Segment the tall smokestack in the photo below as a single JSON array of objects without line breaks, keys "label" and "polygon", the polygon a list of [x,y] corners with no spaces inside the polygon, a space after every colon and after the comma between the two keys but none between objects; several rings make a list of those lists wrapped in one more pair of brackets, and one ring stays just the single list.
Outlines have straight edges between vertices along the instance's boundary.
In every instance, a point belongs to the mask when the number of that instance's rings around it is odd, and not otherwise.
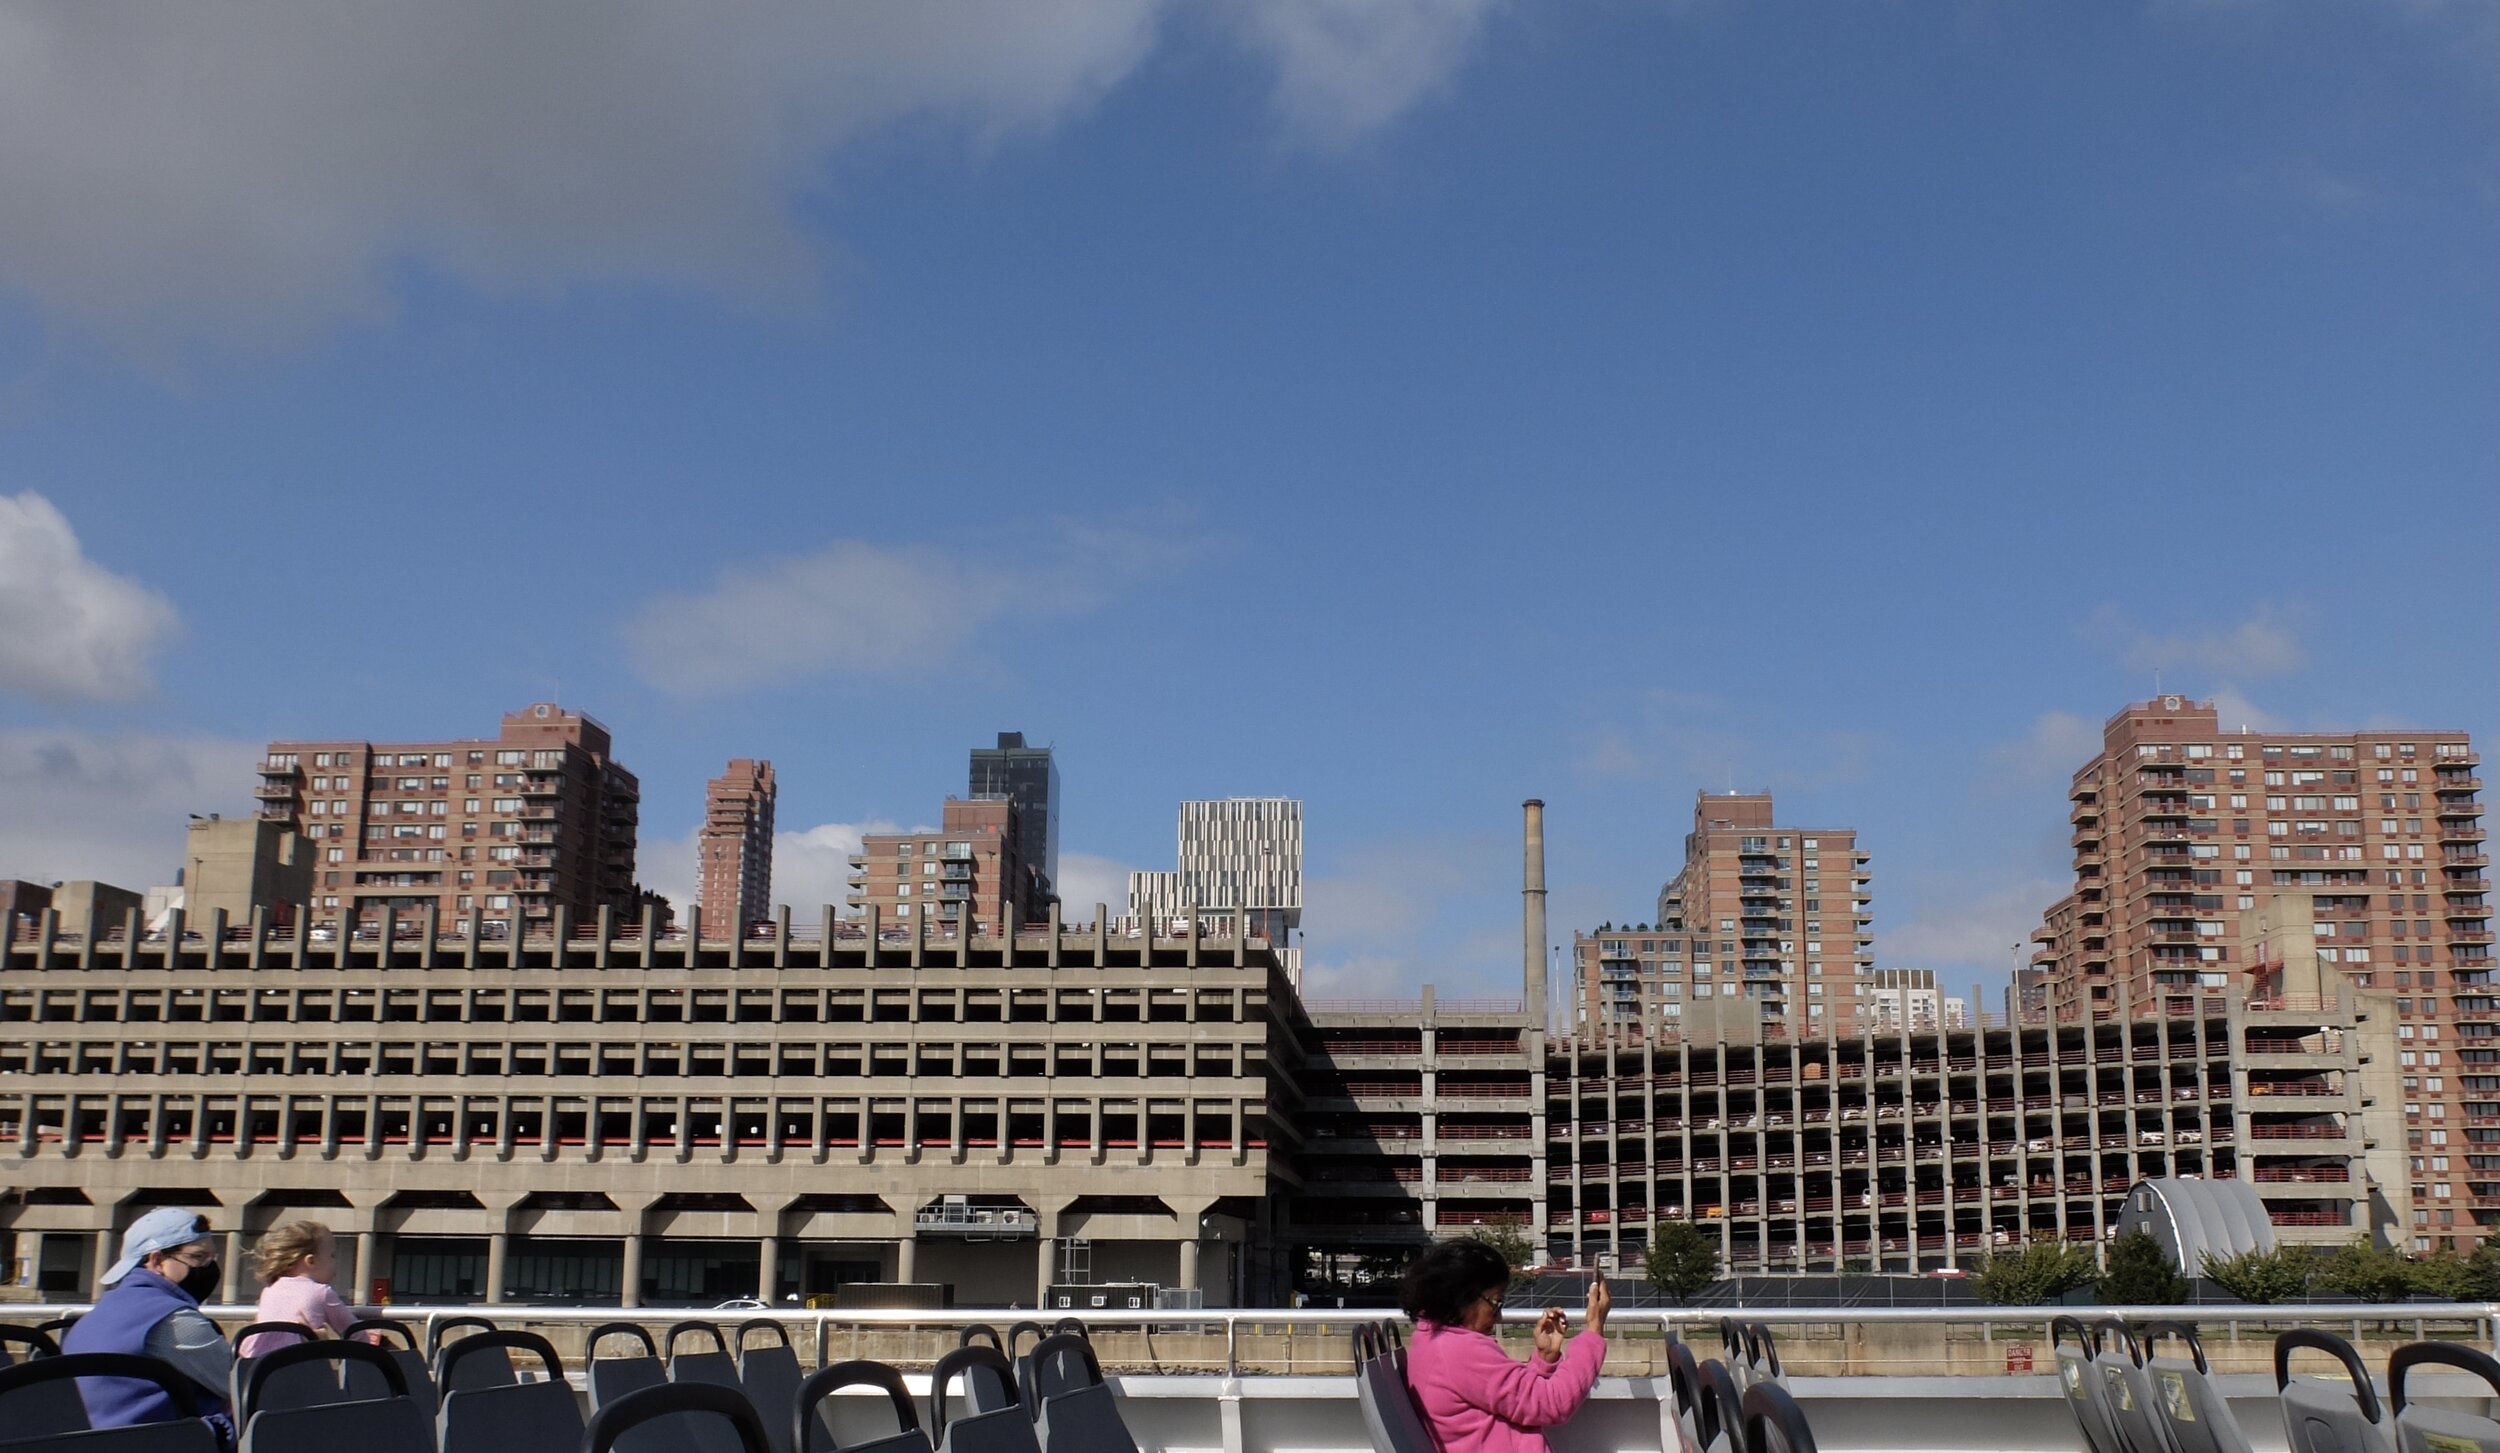
[{"label": "tall smokestack", "polygon": [[1531,1025],[1540,1030],[1547,1029],[1548,954],[1545,858],[1542,800],[1530,799],[1524,802],[1525,824],[1523,897],[1523,964],[1526,1013]]}]

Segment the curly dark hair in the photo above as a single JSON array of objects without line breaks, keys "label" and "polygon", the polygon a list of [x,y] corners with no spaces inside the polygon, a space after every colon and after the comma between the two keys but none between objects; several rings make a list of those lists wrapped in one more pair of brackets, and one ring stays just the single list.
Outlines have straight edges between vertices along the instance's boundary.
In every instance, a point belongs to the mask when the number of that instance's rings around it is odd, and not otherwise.
[{"label": "curly dark hair", "polygon": [[1458,1323],[1470,1305],[1489,1292],[1508,1286],[1512,1270],[1502,1255],[1486,1243],[1471,1238],[1443,1241],[1431,1247],[1402,1274],[1398,1303],[1410,1318],[1447,1325]]}]

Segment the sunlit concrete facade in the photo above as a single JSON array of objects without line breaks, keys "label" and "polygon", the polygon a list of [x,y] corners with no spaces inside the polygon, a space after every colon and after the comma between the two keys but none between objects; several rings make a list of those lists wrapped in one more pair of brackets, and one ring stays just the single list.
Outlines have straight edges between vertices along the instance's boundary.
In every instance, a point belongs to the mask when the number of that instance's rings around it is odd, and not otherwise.
[{"label": "sunlit concrete facade", "polygon": [[414,933],[326,939],[218,924],[70,933],[48,916],[11,939],[0,965],[0,1177],[0,1227],[49,1293],[85,1294],[120,1228],[151,1204],[197,1206],[229,1240],[228,1266],[272,1223],[309,1216],[340,1230],[356,1292],[418,1298],[710,1303],[726,1295],[823,1296],[867,1280],[945,1284],[959,1303],[1027,1305],[1062,1275],[1174,1287],[1214,1304],[1271,1298],[1282,1271],[1258,1253],[1270,1205],[1270,1047],[1295,1038],[1291,992],[1264,942],[1198,934],[1151,940],[1057,926],[963,938],[915,925],[837,923],[831,943],[780,916],[768,934],[694,940],[605,914],[584,933],[559,913],[546,936],[442,938],[423,914]]},{"label": "sunlit concrete facade", "polygon": [[2404,1127],[2375,1080],[2396,1042],[2383,1007],[2349,996],[2296,1009],[2199,998],[2185,1014],[1873,1033],[1823,1040],[1620,1033],[1525,1056],[1529,1025],[1515,1007],[1451,1002],[1311,1008],[1317,1067],[1304,1087],[1296,1165],[1311,1192],[1294,1203],[1289,1229],[1305,1266],[1410,1247],[1450,1229],[1513,1224],[1551,1259],[1636,1273],[1658,1220],[1685,1219],[1716,1234],[1731,1272],[1923,1271],[1968,1265],[1993,1250],[2045,1235],[2101,1244],[2136,1180],[2177,1174],[2250,1181],[2282,1241],[2331,1246],[2357,1235],[2399,1236],[2409,1213],[2405,1186],[2382,1173]]}]

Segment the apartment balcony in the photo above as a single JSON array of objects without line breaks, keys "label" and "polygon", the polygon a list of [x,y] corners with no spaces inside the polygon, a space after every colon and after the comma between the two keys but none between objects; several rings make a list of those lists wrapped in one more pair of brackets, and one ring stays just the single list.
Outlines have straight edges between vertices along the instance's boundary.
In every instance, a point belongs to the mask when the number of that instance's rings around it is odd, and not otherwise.
[{"label": "apartment balcony", "polygon": [[2443,819],[2436,835],[2440,842],[2478,842],[2487,839],[2487,830],[2476,820],[2455,820]]},{"label": "apartment balcony", "polygon": [[560,775],[551,771],[527,773],[517,791],[523,798],[551,798],[561,796],[564,784]]},{"label": "apartment balcony", "polygon": [[2468,792],[2482,789],[2483,782],[2479,775],[2468,774],[2454,775],[2442,771],[2435,779],[2435,791],[2442,793]]},{"label": "apartment balcony", "polygon": [[254,789],[254,794],[257,798],[266,799],[291,800],[295,796],[296,788],[291,782],[282,780],[265,780]]}]

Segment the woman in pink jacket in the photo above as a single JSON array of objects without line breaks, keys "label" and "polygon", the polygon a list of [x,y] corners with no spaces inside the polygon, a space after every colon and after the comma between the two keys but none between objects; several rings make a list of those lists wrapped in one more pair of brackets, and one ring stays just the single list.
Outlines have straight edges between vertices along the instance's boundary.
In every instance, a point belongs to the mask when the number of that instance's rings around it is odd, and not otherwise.
[{"label": "woman in pink jacket", "polygon": [[1500,1254],[1480,1241],[1456,1240],[1436,1244],[1407,1271],[1400,1285],[1400,1303],[1417,1327],[1408,1355],[1407,1377],[1441,1453],[1549,1453],[1541,1429],[1567,1421],[1585,1401],[1605,1357],[1604,1323],[1612,1301],[1602,1277],[1591,1283],[1583,1331],[1565,1342],[1566,1318],[1561,1308],[1547,1308],[1535,1325],[1535,1353],[1527,1365],[1511,1360],[1495,1338],[1512,1271]]}]

